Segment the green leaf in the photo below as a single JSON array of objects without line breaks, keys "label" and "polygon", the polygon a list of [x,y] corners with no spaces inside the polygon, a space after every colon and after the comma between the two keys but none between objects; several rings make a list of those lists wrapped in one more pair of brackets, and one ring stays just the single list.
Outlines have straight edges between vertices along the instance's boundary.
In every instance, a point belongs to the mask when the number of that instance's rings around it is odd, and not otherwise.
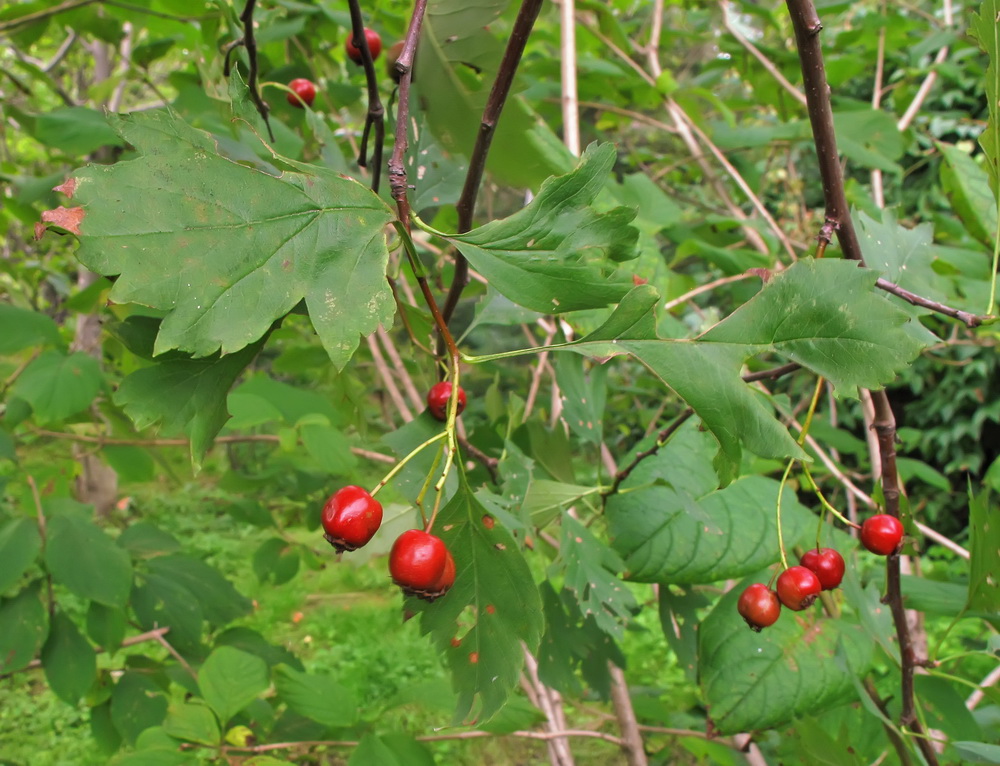
[{"label": "green leaf", "polygon": [[11,392],[29,402],[39,420],[46,423],[61,421],[87,408],[100,390],[103,380],[99,361],[81,351],[68,356],[51,349],[42,353],[27,366],[12,387]]},{"label": "green leaf", "polygon": [[573,433],[584,441],[599,446],[603,439],[604,421],[604,411],[606,400],[606,380],[609,367],[595,364],[590,370],[584,370],[584,360],[577,355],[561,355],[555,360],[556,378],[563,407],[561,417]]},{"label": "green leaf", "polygon": [[[881,276],[917,294],[935,300],[946,300],[950,297],[941,289],[942,277],[934,271],[933,226],[927,222],[910,230],[898,224],[894,211],[882,210],[882,221],[876,221],[863,213],[858,213],[858,235],[867,266],[880,272]],[[907,304],[907,310],[929,313],[926,309],[915,309]]]},{"label": "green leaf", "polygon": [[122,141],[114,130],[110,128],[104,114],[98,111],[80,106],[58,108],[50,112],[37,115],[35,122],[34,137],[42,143],[60,150],[68,155],[80,157],[91,153],[104,146],[122,146]]},{"label": "green leaf", "polygon": [[[865,672],[871,659],[872,645],[858,626],[818,616],[816,611],[804,612],[802,616],[785,614],[774,625],[759,633],[750,630],[736,611],[736,602],[743,589],[758,577],[741,582],[724,596],[702,623],[699,632],[699,678],[714,727],[721,735],[770,728],[806,713],[814,714],[847,700],[855,694],[851,676]],[[845,673],[832,658],[838,652],[845,652],[851,671]]]},{"label": "green leaf", "polygon": [[963,763],[976,763],[993,764],[1000,763],[1000,745],[971,741],[954,741],[952,745],[961,757]]},{"label": "green leaf", "polygon": [[637,607],[631,592],[615,574],[625,568],[625,564],[612,549],[596,539],[589,529],[567,513],[561,518],[562,534],[560,548],[560,557],[565,563],[565,587],[574,593],[581,612],[584,617],[592,616],[599,628],[619,639],[623,637],[624,625]]},{"label": "green leaf", "polygon": [[147,521],[138,521],[129,525],[118,538],[118,545],[127,550],[134,558],[143,559],[176,552],[180,549],[180,544],[172,535]]},{"label": "green leaf", "polygon": [[576,674],[580,672],[590,687],[605,700],[609,697],[611,680],[608,666],[609,662],[624,667],[625,659],[611,635],[599,627],[593,616],[583,617],[576,594],[564,588],[557,594],[548,580],[539,586],[543,603],[545,630],[537,652],[539,677],[547,684],[566,694],[580,694],[582,689]]},{"label": "green leaf", "polygon": [[125,612],[121,609],[106,606],[97,602],[91,602],[86,615],[86,625],[87,635],[106,652],[110,654],[115,652],[120,645],[124,637],[127,625],[127,618]]},{"label": "green leaf", "polygon": [[446,596],[430,604],[410,599],[407,607],[421,614],[421,631],[429,634],[445,658],[452,673],[452,684],[458,695],[455,721],[486,721],[499,710],[517,684],[523,662],[522,644],[532,651],[537,647],[543,626],[540,596],[529,569],[514,540],[496,521],[477,500],[462,475],[458,491],[440,512],[435,530],[454,555],[457,572],[455,584]]},{"label": "green leaf", "polygon": [[259,582],[264,583],[271,581],[276,585],[280,585],[292,579],[298,571],[300,559],[297,547],[282,538],[273,537],[261,544],[253,555],[252,566]]},{"label": "green leaf", "polygon": [[[612,546],[624,558],[628,580],[676,585],[708,583],[752,573],[779,559],[775,511],[779,482],[762,476],[746,476],[719,490],[720,481],[712,466],[713,447],[711,438],[689,423],[676,432],[666,446],[637,465],[622,487],[631,491],[610,496],[606,508]],[[814,527],[815,517],[798,502],[793,491],[787,486],[782,497],[782,520],[786,544],[792,544]]]},{"label": "green leaf", "polygon": [[151,727],[161,724],[167,712],[168,704],[163,694],[163,690],[143,672],[128,669],[116,684],[111,696],[111,717],[116,728],[126,742],[133,746],[141,733]]},{"label": "green leaf", "polygon": [[269,686],[268,669],[266,663],[258,657],[231,647],[222,646],[214,650],[201,667],[198,673],[198,683],[205,700],[224,723],[245,707]]},{"label": "green leaf", "polygon": [[970,482],[969,494],[970,504],[969,530],[971,563],[968,596],[968,609],[994,615],[1000,614],[1000,557],[997,552],[1000,551],[1000,523],[997,522],[995,506],[991,509],[990,493],[987,489],[978,495],[973,495]]},{"label": "green leaf", "polygon": [[132,567],[129,555],[98,527],[88,520],[75,514],[62,513],[52,515],[48,522],[48,539],[45,551],[45,563],[54,580],[80,596],[112,607],[122,607],[126,604],[132,584]]},{"label": "green leaf", "polygon": [[350,449],[350,443],[340,430],[327,425],[313,424],[305,424],[300,431],[303,444],[307,451],[316,461],[322,469],[336,475],[349,474],[357,465],[357,459]]},{"label": "green leaf", "polygon": [[[415,102],[424,111],[429,128],[448,152],[469,157],[489,92],[488,85],[497,73],[502,53],[502,43],[488,27],[508,5],[508,0],[481,0],[473,4],[462,0],[432,0],[427,7],[420,44],[421,56],[415,63]],[[487,168],[491,175],[515,187],[534,187],[547,176],[567,170],[573,158],[552,131],[539,121],[519,95],[510,94],[492,140]]]},{"label": "green leaf", "polygon": [[228,393],[236,379],[253,360],[264,344],[261,340],[234,353],[223,356],[216,355],[201,359],[170,359],[135,371],[122,380],[114,400],[133,421],[138,429],[144,429],[159,422],[170,432],[184,431],[190,436],[192,456],[198,464],[229,417],[226,405]]},{"label": "green leaf", "polygon": [[40,583],[36,582],[23,590],[13,598],[0,601],[0,673],[14,672],[28,665],[42,646],[48,634],[47,615],[40,598]]},{"label": "green leaf", "polygon": [[312,674],[299,671],[285,665],[279,665],[274,672],[274,682],[279,696],[293,710],[297,713],[327,726],[336,727],[345,727],[354,725],[357,720],[357,702],[350,690],[335,681],[333,677],[325,674]]},{"label": "green leaf", "polygon": [[221,156],[211,135],[190,127],[166,110],[113,117],[113,128],[140,153],[135,160],[76,171],[76,200],[84,209],[78,257],[91,269],[104,275],[119,275],[111,294],[112,301],[138,303],[167,312],[156,340],[156,354],[175,348],[199,356],[235,352],[263,337],[272,324],[304,299],[313,325],[336,367],[343,367],[353,354],[361,334],[370,334],[381,324],[389,326],[394,306],[385,277],[388,256],[383,229],[395,216],[386,204],[362,184],[318,167],[273,176]]},{"label": "green leaf", "polygon": [[997,0],[983,0],[978,14],[972,13],[969,25],[969,32],[978,42],[980,47],[988,54],[989,62],[983,80],[985,87],[985,102],[988,106],[989,118],[986,128],[980,135],[979,141],[986,155],[986,167],[994,197],[1000,200],[1000,117],[998,117],[998,98],[1000,98],[1000,34],[996,20],[1000,10]]},{"label": "green leaf", "polygon": [[408,766],[396,756],[394,752],[376,735],[372,733],[366,733],[352,753],[346,766]]},{"label": "green leaf", "polygon": [[969,233],[981,243],[991,248],[997,231],[997,203],[990,189],[988,174],[967,153],[952,145],[939,141],[935,143],[944,158],[940,172],[942,186],[950,201],[954,210],[961,219]]},{"label": "green leaf", "polygon": [[202,608],[206,619],[212,624],[218,626],[224,625],[250,612],[252,605],[250,601],[235,590],[232,584],[221,575],[218,571],[202,561],[182,554],[173,554],[154,558],[149,561],[148,566],[150,571],[186,588],[196,597]]},{"label": "green leaf", "polygon": [[173,645],[183,651],[192,650],[198,646],[201,638],[203,615],[201,604],[189,589],[168,577],[155,574],[147,574],[144,579],[144,584],[134,587],[131,604],[140,624],[145,631],[164,626],[170,626],[170,640]]},{"label": "green leaf", "polygon": [[260,657],[271,667],[280,664],[284,664],[299,670],[303,670],[302,662],[286,648],[271,644],[258,632],[245,627],[235,627],[227,630],[216,637],[215,647],[224,646],[230,646]]},{"label": "green leaf", "polygon": [[916,698],[920,700],[921,707],[924,712],[928,728],[943,731],[949,739],[974,740],[983,738],[984,733],[971,712],[965,705],[964,695],[960,694],[954,683],[943,678],[919,674],[914,680]]},{"label": "green leaf", "polygon": [[163,724],[164,731],[171,736],[179,739],[211,746],[216,745],[220,742],[221,736],[217,720],[211,710],[203,704],[191,703],[173,703],[168,709],[167,716]]},{"label": "green leaf", "polygon": [[652,324],[642,310],[649,293],[636,293],[626,316],[616,320],[616,311],[603,327],[581,340],[561,347],[599,356],[627,352],[634,355],[693,408],[718,441],[731,466],[739,465],[741,445],[762,457],[805,457],[802,451],[764,403],[740,378],[740,369],[748,357],[770,352],[779,354],[828,378],[841,392],[850,393],[857,387],[877,388],[891,381],[927,342],[916,339],[906,327],[907,314],[873,291],[877,274],[847,261],[802,259],[769,280],[762,290],[737,310],[695,340],[661,340],[652,335]]},{"label": "green leaf", "polygon": [[41,658],[46,678],[52,691],[65,702],[75,705],[90,688],[97,676],[96,658],[93,648],[82,635],[73,621],[61,611],[56,611],[51,624],[48,638],[42,650]]},{"label": "green leaf", "polygon": [[61,344],[57,324],[45,314],[13,306],[6,303],[0,303],[0,355],[12,354],[27,348]]},{"label": "green leaf", "polygon": [[41,548],[41,542],[36,521],[24,517],[10,521],[0,529],[0,595],[15,584],[34,562]]},{"label": "green leaf", "polygon": [[633,257],[638,231],[629,225],[635,212],[621,207],[601,215],[588,208],[608,179],[615,158],[614,146],[606,144],[588,147],[577,169],[566,175],[548,179],[530,205],[505,219],[488,223],[466,234],[447,236],[478,271],[486,277],[492,286],[514,302],[536,311],[550,314],[605,306],[619,301],[633,286],[630,275],[616,275],[614,262]]}]

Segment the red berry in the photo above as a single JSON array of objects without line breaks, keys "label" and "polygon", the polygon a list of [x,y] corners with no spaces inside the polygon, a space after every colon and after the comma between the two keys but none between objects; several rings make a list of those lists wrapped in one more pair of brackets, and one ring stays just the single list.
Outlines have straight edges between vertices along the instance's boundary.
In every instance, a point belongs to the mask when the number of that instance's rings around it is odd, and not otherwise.
[{"label": "red berry", "polygon": [[794,566],[787,569],[779,575],[776,585],[777,595],[783,605],[795,611],[801,611],[812,605],[822,588],[821,582],[815,573],[803,566]]},{"label": "red berry", "polygon": [[805,552],[801,558],[800,564],[814,573],[820,581],[823,590],[831,590],[839,587],[845,572],[845,563],[843,557],[836,550],[828,548],[812,549]]},{"label": "red berry", "polygon": [[[442,421],[447,420],[447,410],[452,390],[452,384],[446,380],[434,385],[430,390],[427,397],[428,408],[433,417]],[[461,414],[465,408],[467,401],[466,395],[463,389],[459,386],[457,398],[457,414]]]},{"label": "red berry", "polygon": [[454,584],[456,575],[456,567],[454,559],[450,551],[446,551],[446,559],[444,568],[441,575],[432,588],[428,591],[417,595],[425,600],[432,601],[446,594]]},{"label": "red berry", "polygon": [[895,517],[885,514],[880,514],[868,518],[863,522],[860,533],[860,538],[864,547],[871,552],[880,555],[889,555],[895,553],[899,547],[903,537],[904,529],[902,523]]},{"label": "red berry", "polygon": [[322,513],[322,523],[326,533],[324,537],[339,551],[352,551],[368,543],[380,527],[383,513],[381,504],[364,489],[356,486],[346,486],[339,490],[327,500]]},{"label": "red berry", "polygon": [[314,101],[316,93],[316,87],[310,80],[300,78],[292,80],[288,85],[292,92],[286,95],[288,103],[297,108],[304,108],[303,104],[311,106]]},{"label": "red berry", "polygon": [[749,586],[743,591],[739,598],[737,608],[739,613],[750,627],[756,632],[775,623],[780,615],[781,604],[776,593],[760,582]]},{"label": "red berry", "polygon": [[[401,534],[394,543],[390,553],[389,568],[393,580],[407,594],[431,600],[443,594],[442,588],[447,591],[447,565],[450,554],[442,539],[418,529],[411,529]],[[454,568],[450,579],[454,581]]]},{"label": "red berry", "polygon": [[[374,29],[365,28],[364,32],[372,59],[373,60],[377,59],[381,51],[382,45],[380,36]],[[348,57],[356,64],[363,64],[363,59],[361,49],[355,46],[353,42],[353,33],[352,31],[345,42],[345,49]]]}]

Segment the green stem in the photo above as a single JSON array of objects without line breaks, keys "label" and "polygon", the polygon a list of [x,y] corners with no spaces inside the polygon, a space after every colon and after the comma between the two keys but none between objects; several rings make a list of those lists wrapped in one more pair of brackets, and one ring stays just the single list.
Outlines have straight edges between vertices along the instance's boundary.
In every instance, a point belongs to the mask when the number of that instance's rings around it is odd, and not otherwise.
[{"label": "green stem", "polygon": [[370,493],[373,498],[389,481],[393,479],[405,465],[425,448],[447,436],[447,431],[435,435],[418,446],[395,465],[380,481]]},{"label": "green stem", "polygon": [[788,463],[781,479],[778,490],[776,504],[776,523],[780,557],[783,569],[788,569],[788,565],[787,560],[783,537],[781,513],[781,498],[791,470],[795,462],[793,457]]}]

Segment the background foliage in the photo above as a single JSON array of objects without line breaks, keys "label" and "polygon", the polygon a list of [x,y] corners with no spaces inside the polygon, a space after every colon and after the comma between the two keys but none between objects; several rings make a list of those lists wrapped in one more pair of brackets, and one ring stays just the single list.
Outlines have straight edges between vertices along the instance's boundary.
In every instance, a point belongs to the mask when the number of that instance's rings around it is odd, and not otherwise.
[{"label": "background foliage", "polygon": [[[900,649],[883,596],[886,569],[839,524],[817,523],[821,504],[803,465],[831,504],[856,520],[883,503],[873,467],[869,388],[887,387],[896,414],[908,540],[902,589],[922,667],[916,677],[917,712],[943,763],[998,762],[998,676],[1000,429],[996,324],[973,328],[875,289],[877,278],[974,315],[992,314],[997,233],[996,6],[989,0],[973,12],[936,2],[820,2],[821,36],[847,190],[867,268],[844,261],[835,245],[812,260],[825,206],[789,15],[783,3],[577,2],[574,54],[561,47],[560,4],[543,4],[495,135],[472,231],[459,233],[459,201],[481,115],[519,8],[515,2],[430,0],[416,63],[405,168],[417,226],[403,232],[392,199],[356,161],[367,110],[365,75],[343,53],[351,22],[346,2],[263,2],[254,9],[259,84],[272,112],[266,126],[252,103],[250,57],[238,46],[227,78],[224,48],[244,35],[240,8],[219,0],[138,0],[134,2],[13,2],[0,9],[1,181],[0,229],[0,757],[14,764],[352,763],[780,763],[920,763],[912,731],[900,725]],[[403,598],[387,579],[384,555],[397,534],[421,522],[414,502],[438,469],[433,448],[420,453],[381,492],[387,520],[370,546],[340,558],[320,539],[319,508],[343,484],[374,487],[389,468],[443,428],[424,411],[423,394],[439,377],[432,317],[405,253],[442,303],[461,252],[475,272],[450,324],[465,357],[461,460],[444,484],[438,527],[459,565],[455,589],[432,605]],[[744,584],[768,581],[778,560],[777,499],[788,556],[822,541],[849,560],[843,588],[758,635],[746,629],[734,606]],[[385,0],[361,8],[387,47],[406,33],[411,4]],[[391,150],[399,93],[382,57],[375,64]],[[296,76],[319,85],[312,109],[290,107],[284,88]],[[577,74],[578,119],[565,120],[561,60]],[[826,380],[807,439],[798,439],[819,374]],[[808,460],[780,485],[786,459]]]}]

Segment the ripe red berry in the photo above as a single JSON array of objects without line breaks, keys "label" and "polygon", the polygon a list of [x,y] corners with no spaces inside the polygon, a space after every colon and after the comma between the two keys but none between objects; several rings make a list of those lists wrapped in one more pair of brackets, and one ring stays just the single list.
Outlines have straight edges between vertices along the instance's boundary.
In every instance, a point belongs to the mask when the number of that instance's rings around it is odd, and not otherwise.
[{"label": "ripe red berry", "polygon": [[314,101],[316,93],[316,87],[310,80],[299,78],[293,80],[289,83],[289,87],[293,92],[287,94],[286,98],[289,104],[300,109],[304,108],[303,104],[311,106]]},{"label": "ripe red berry", "polygon": [[793,566],[782,572],[777,579],[776,588],[778,597],[783,605],[795,611],[801,611],[812,605],[822,588],[820,581],[815,573],[803,566]]},{"label": "ripe red berry", "polygon": [[[434,418],[443,421],[447,420],[447,410],[452,390],[452,384],[446,380],[433,385],[427,396],[428,409]],[[465,408],[467,401],[466,395],[463,389],[459,386],[457,398],[457,414],[461,414]]]},{"label": "ripe red berry", "polygon": [[831,590],[839,587],[845,572],[845,561],[839,552],[830,548],[822,548],[820,549],[811,549],[805,552],[801,558],[800,564],[814,573],[820,581],[823,590]]},{"label": "ripe red berry", "polygon": [[756,632],[775,623],[780,615],[781,604],[776,593],[765,585],[760,583],[756,583],[747,587],[739,597],[737,608],[739,613],[750,627]]},{"label": "ripe red berry", "polygon": [[356,486],[346,486],[336,492],[327,500],[322,513],[322,522],[325,532],[324,538],[339,551],[349,551],[354,550],[368,543],[380,527],[383,513],[381,504],[364,489]]},{"label": "ripe red berry", "polygon": [[456,567],[454,559],[450,551],[446,551],[446,559],[444,568],[441,575],[432,588],[423,593],[417,594],[420,597],[428,601],[432,601],[446,594],[454,584],[456,575]]},{"label": "ripe red berry", "polygon": [[[447,565],[450,555],[444,543],[440,538],[418,529],[411,529],[401,534],[394,543],[390,553],[389,568],[393,581],[408,595],[412,595],[431,600],[441,595],[451,585],[447,583]],[[454,564],[452,560],[452,569],[451,580],[454,580]]]},{"label": "ripe red berry", "polygon": [[902,523],[895,517],[885,514],[878,514],[867,519],[863,522],[860,533],[860,539],[865,548],[871,552],[880,555],[889,555],[895,553],[899,547],[903,537],[904,529]]},{"label": "ripe red berry", "polygon": [[[364,31],[372,60],[377,59],[382,49],[382,44],[380,36],[375,30],[366,27]],[[363,59],[361,49],[355,46],[353,42],[353,32],[348,35],[345,44],[345,49],[348,57],[356,64],[363,64]]]}]

